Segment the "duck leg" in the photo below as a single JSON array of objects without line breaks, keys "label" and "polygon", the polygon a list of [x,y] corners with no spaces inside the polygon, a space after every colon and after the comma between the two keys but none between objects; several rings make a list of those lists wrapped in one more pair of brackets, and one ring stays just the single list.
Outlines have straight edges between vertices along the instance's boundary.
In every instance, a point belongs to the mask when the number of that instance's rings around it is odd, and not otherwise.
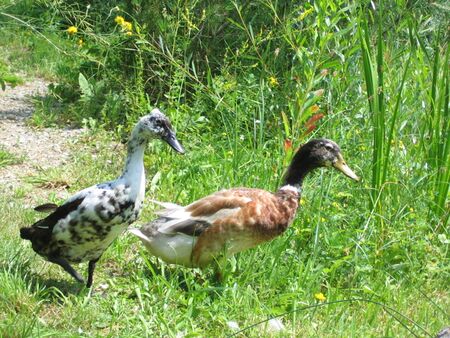
[{"label": "duck leg", "polygon": [[83,278],[81,276],[64,258],[58,257],[50,257],[47,259],[51,262],[59,265],[74,278],[78,281],[78,282],[83,283],[85,282]]},{"label": "duck leg", "polygon": [[213,262],[214,270],[214,275],[215,281],[221,285],[225,285],[227,281],[229,274],[228,270],[227,272],[227,268],[228,262],[226,252],[226,247],[225,247],[220,254],[215,257]]},{"label": "duck leg", "polygon": [[92,286],[93,280],[94,269],[95,269],[97,261],[101,258],[100,257],[94,260],[89,261],[88,270],[88,277],[86,285],[87,288],[89,288]]}]

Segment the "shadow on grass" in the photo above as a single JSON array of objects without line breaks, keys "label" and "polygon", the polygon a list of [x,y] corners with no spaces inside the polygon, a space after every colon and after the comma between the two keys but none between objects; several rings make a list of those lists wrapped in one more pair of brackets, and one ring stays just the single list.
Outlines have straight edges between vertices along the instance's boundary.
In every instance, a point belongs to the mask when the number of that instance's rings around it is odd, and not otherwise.
[{"label": "shadow on grass", "polygon": [[4,275],[12,280],[19,280],[23,282],[27,292],[35,294],[37,298],[48,301],[61,303],[66,296],[73,295],[78,295],[83,294],[83,290],[87,290],[84,285],[73,280],[62,280],[51,278],[45,278],[32,272],[32,265],[30,257],[26,257],[22,247],[18,247],[15,252],[9,252],[9,257],[3,257],[0,261],[0,275]]},{"label": "shadow on grass", "polygon": [[140,254],[144,261],[143,268],[141,272],[140,277],[148,280],[149,282],[153,280],[155,284],[171,286],[177,288],[181,291],[187,293],[206,293],[212,297],[221,295],[223,291],[227,290],[234,287],[235,281],[234,274],[225,269],[225,272],[219,273],[216,267],[213,265],[204,269],[184,267],[170,264],[166,264],[155,258],[150,259],[146,252]]}]

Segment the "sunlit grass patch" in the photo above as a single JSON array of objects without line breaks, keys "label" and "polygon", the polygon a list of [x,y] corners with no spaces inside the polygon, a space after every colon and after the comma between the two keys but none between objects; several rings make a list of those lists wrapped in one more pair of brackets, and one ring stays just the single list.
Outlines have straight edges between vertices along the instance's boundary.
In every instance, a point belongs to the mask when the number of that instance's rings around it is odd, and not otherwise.
[{"label": "sunlit grass patch", "polygon": [[10,165],[18,164],[22,162],[23,162],[23,158],[17,156],[9,152],[0,145],[0,168]]}]

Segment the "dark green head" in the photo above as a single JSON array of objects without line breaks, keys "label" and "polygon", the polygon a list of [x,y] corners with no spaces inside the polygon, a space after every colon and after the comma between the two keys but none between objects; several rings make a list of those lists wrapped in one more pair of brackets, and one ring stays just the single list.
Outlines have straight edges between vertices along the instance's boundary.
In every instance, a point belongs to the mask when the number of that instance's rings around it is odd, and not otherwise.
[{"label": "dark green head", "polygon": [[335,142],[327,139],[313,139],[302,146],[295,155],[285,175],[285,184],[293,185],[299,185],[308,172],[320,167],[333,167],[352,179],[358,181],[359,179],[357,175],[349,168],[344,160],[339,147]]}]

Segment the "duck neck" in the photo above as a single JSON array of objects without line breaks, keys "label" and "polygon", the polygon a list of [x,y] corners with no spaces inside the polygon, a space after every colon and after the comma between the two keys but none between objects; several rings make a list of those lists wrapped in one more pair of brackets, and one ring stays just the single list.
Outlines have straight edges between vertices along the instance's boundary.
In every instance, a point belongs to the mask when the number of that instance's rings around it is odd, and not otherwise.
[{"label": "duck neck", "polygon": [[134,183],[145,184],[145,177],[144,166],[143,161],[146,144],[146,139],[139,134],[135,128],[132,133],[132,135],[127,146],[128,149],[126,163],[121,177],[127,181],[131,186]]},{"label": "duck neck", "polygon": [[296,189],[300,196],[303,181],[307,174],[319,166],[311,163],[308,158],[309,154],[305,152],[300,149],[295,155],[292,161],[287,170],[283,183],[282,188],[288,187],[292,187]]}]

